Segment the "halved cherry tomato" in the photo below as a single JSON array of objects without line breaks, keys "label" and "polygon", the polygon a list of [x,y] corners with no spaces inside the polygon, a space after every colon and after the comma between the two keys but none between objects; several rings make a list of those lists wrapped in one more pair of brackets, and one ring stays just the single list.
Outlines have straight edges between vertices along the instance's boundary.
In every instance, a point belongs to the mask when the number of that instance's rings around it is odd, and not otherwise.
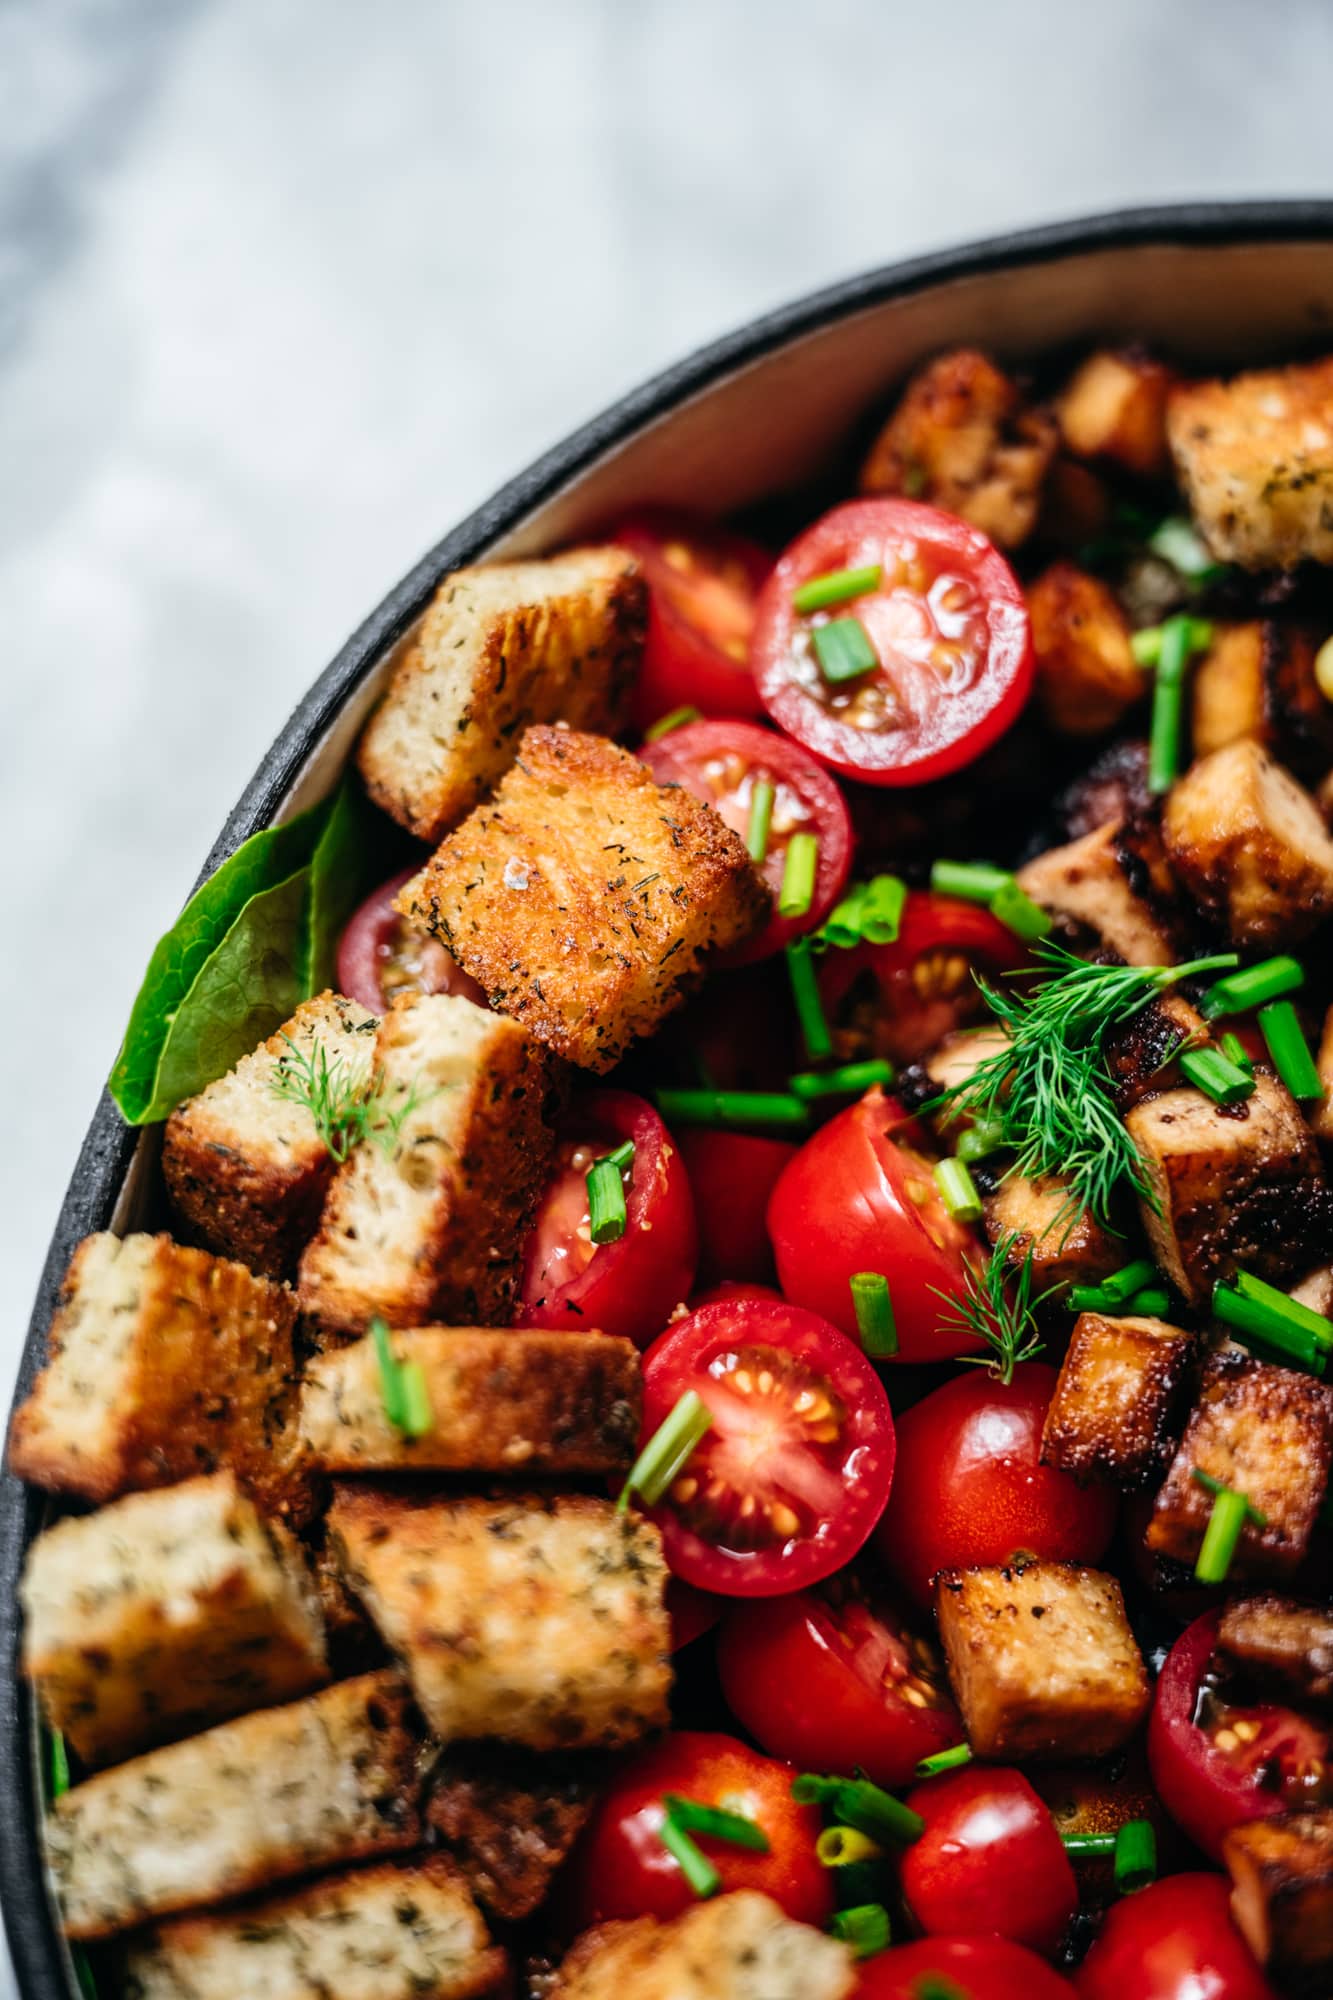
[{"label": "halved cherry tomato", "polygon": [[[819,764],[796,745],[769,729],[733,720],[688,723],[643,746],[639,754],[660,784],[678,784],[711,806],[743,839],[747,835],[755,784],[766,779],[775,787],[767,848],[761,872],[774,896],[773,909],[761,933],[730,954],[732,964],[747,963],[777,953],[793,938],[821,925],[842,892],[850,869],[852,846],[851,818],[838,785]],[[788,844],[795,833],[813,833],[818,843],[814,894],[807,913],[786,919],[777,910]]]},{"label": "halved cherry tomato", "polygon": [[733,1737],[713,1732],[677,1731],[623,1764],[576,1846],[562,1879],[565,1915],[571,1929],[620,1918],[675,1915],[692,1906],[696,1895],[660,1838],[666,1793],[743,1815],[761,1828],[770,1845],[766,1854],[702,1835],[691,1836],[721,1875],[723,1891],[754,1889],[771,1896],[792,1918],[820,1927],[832,1910],[831,1874],[815,1858],[815,1843],[822,1825],[818,1808],[799,1805],[791,1798],[792,1768],[761,1755]]},{"label": "halved cherry tomato", "polygon": [[[866,499],[838,505],[788,547],[760,595],[751,655],[762,702],[777,725],[837,771],[876,785],[916,784],[958,770],[996,740],[1020,714],[1033,682],[1034,660],[1026,602],[1011,567],[983,534],[935,508],[904,499]],[[848,616],[857,619],[879,663],[856,678],[832,683],[823,676],[812,638],[818,627]],[[799,586],[827,573],[879,565],[880,581],[865,594],[808,616],[797,613],[791,600]]]},{"label": "halved cherry tomato", "polygon": [[952,1032],[986,1017],[985,1003],[977,983],[978,976],[992,983],[1024,963],[1027,954],[1021,941],[985,909],[957,899],[911,892],[906,899],[897,941],[884,945],[869,944],[827,951],[820,970],[820,992],[840,1062],[880,1056],[900,1065],[919,1059]]},{"label": "halved cherry tomato", "polygon": [[1041,1431],[1057,1378],[1055,1369],[1039,1361],[1020,1363],[1008,1387],[983,1368],[975,1368],[934,1390],[898,1418],[899,1464],[895,1492],[877,1530],[876,1544],[897,1581],[920,1604],[932,1602],[932,1578],[941,1569],[1005,1563],[1018,1556],[1095,1563],[1110,1543],[1116,1520],[1116,1495],[1110,1487],[1080,1486],[1069,1473],[1040,1463]]},{"label": "halved cherry tomato", "polygon": [[931,1779],[907,1794],[907,1804],[925,1819],[925,1830],[900,1856],[900,1880],[904,1897],[918,1925],[926,1932],[974,1934],[996,1933],[1050,1956],[1056,1951],[1079,1904],[1073,1869],[1049,1813],[1027,1779],[1015,1770],[977,1765]]},{"label": "halved cherry tomato", "polygon": [[382,885],[355,911],[344,930],[338,946],[336,970],[339,991],[380,1015],[396,995],[408,992],[455,994],[486,1007],[486,992],[454,959],[444,946],[421,927],[398,914],[393,907],[394,896],[421,870],[414,867],[404,870]]},{"label": "halved cherry tomato", "polygon": [[780,1140],[704,1128],[684,1128],[677,1141],[688,1172],[699,1229],[700,1244],[699,1277],[706,1283],[724,1278],[761,1283],[773,1275],[773,1256],[765,1222],[768,1199],[781,1173],[799,1149],[793,1144]]},{"label": "halved cherry tomato", "polygon": [[782,1173],[770,1200],[767,1218],[784,1295],[833,1322],[852,1338],[859,1337],[849,1280],[859,1272],[882,1272],[888,1279],[899,1344],[899,1362],[940,1360],[976,1350],[980,1342],[957,1333],[946,1324],[947,1302],[965,1294],[965,1260],[982,1261],[983,1253],[974,1233],[951,1218],[939,1195],[920,1129],[893,1100],[877,1088],[820,1129]]},{"label": "halved cherry tomato", "polygon": [[849,1571],[812,1590],[738,1606],[727,1615],[718,1645],[718,1669],[724,1695],[735,1716],[765,1749],[807,1770],[852,1773],[859,1766],[873,1782],[892,1790],[911,1781],[918,1760],[963,1741],[963,1732],[934,1642],[911,1631],[887,1605],[861,1588]]},{"label": "halved cherry tomato", "polygon": [[[627,1091],[596,1090],[574,1102],[562,1124],[553,1166],[527,1241],[515,1324],[567,1331],[604,1331],[648,1345],[691,1291],[697,1254],[697,1230],[687,1175],[675,1143],[652,1105]],[[633,1163],[623,1173],[627,1225],[620,1239],[594,1246],[589,1233],[587,1174],[593,1162],[628,1140],[634,1141]]]},{"label": "halved cherry tomato", "polygon": [[644,1356],[644,1439],[651,1437],[687,1390],[697,1392],[714,1420],[653,1515],[662,1529],[667,1561],[673,1573],[700,1588],[743,1598],[787,1593],[822,1578],[849,1560],[866,1541],[887,1500],[894,1466],[894,1427],[885,1391],[861,1350],[825,1321],[786,1303],[741,1296],[703,1307],[667,1329]]},{"label": "halved cherry tomato", "polygon": [[671,1649],[674,1655],[717,1625],[722,1614],[728,1607],[727,1600],[699,1590],[672,1576],[667,1579],[665,1601],[671,1627]]},{"label": "halved cherry tomato", "polygon": [[1157,1680],[1148,1733],[1148,1753],[1154,1784],[1172,1817],[1206,1854],[1220,1859],[1222,1836],[1233,1826],[1304,1805],[1326,1805],[1333,1799],[1333,1767],[1328,1730],[1283,1705],[1269,1702],[1234,1707],[1215,1691],[1211,1676],[1220,1615],[1215,1609],[1195,1620],[1175,1643]]},{"label": "halved cherry tomato", "polygon": [[1114,1903],[1076,1978],[1079,2000],[1276,2000],[1271,1988],[1230,1917],[1228,1883],[1220,1874],[1186,1873],[1168,1877]]},{"label": "halved cherry tomato", "polygon": [[916,1940],[873,1957],[861,1965],[853,2000],[921,2000],[928,1992],[976,2000],[1073,2000],[1074,1989],[1038,1955],[999,1936],[955,1937],[940,1936]]},{"label": "halved cherry tomato", "polygon": [[772,556],[757,543],[701,516],[666,508],[642,508],[622,519],[611,537],[639,558],[649,587],[649,613],[644,655],[633,704],[634,721],[641,730],[682,705],[696,706],[707,715],[757,716],[763,710],[750,668],[749,651],[759,590],[772,568]]}]

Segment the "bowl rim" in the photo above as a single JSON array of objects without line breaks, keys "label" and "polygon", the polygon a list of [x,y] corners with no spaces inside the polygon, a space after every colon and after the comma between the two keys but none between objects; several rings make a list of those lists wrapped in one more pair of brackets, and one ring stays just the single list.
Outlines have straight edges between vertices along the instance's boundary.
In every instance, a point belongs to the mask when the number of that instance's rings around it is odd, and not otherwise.
[{"label": "bowl rim", "polygon": [[[474,558],[598,458],[728,374],[850,314],[947,283],[1093,252],[1177,244],[1180,248],[1227,248],[1278,241],[1333,241],[1333,199],[1297,197],[1239,201],[1197,201],[1117,209],[988,236],[856,273],[758,315],[641,382],[531,462],[430,548],[391,588],[298,701],[228,817],[199,872],[201,882],[250,834],[270,822],[311,748],[363,676],[418,617],[443,575]],[[6,1471],[0,1477],[0,1903],[21,2000],[77,2000],[66,1976],[67,1951],[52,1920],[41,1850],[41,1805],[34,1782],[31,1710],[19,1672],[18,1580],[44,1501]],[[20,1359],[13,1401],[26,1394],[40,1361],[59,1285],[79,1239],[107,1225],[138,1141],[104,1090],[91,1121],[54,1225]]]}]

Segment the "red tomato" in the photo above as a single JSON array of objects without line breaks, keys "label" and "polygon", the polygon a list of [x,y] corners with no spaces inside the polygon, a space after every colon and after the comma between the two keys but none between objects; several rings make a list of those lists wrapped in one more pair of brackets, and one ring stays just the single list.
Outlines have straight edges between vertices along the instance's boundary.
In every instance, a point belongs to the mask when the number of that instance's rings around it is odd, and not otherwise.
[{"label": "red tomato", "polygon": [[1026,962],[1024,944],[985,909],[961,900],[913,892],[906,898],[898,940],[888,945],[866,944],[827,951],[820,970],[820,990],[840,1061],[883,1056],[899,1066],[915,1061],[939,1044],[947,1034],[986,1017],[987,1010],[974,974],[992,982]]},{"label": "red tomato", "polygon": [[1114,1903],[1076,1978],[1079,2000],[1275,2000],[1275,1995],[1230,1917],[1228,1883],[1219,1874],[1187,1873],[1168,1877]]},{"label": "red tomato", "polygon": [[705,1836],[693,1836],[721,1876],[723,1891],[754,1889],[771,1896],[792,1918],[822,1927],[832,1910],[831,1874],[816,1859],[814,1847],[822,1823],[818,1808],[799,1805],[791,1798],[792,1768],[767,1758],[726,1734],[678,1731],[624,1763],[580,1839],[563,1876],[566,1913],[572,1930],[603,1921],[649,1914],[666,1919],[694,1906],[695,1895],[659,1837],[664,1818],[663,1796],[667,1793],[741,1814],[759,1825],[770,1841],[764,1854]]},{"label": "red tomato", "polygon": [[701,1292],[694,1293],[688,1303],[691,1313],[705,1306],[744,1298],[782,1302],[782,1295],[774,1286],[754,1282],[737,1280],[722,1280]]},{"label": "red tomato", "polygon": [[698,1309],[666,1330],[645,1355],[643,1438],[651,1437],[687,1390],[698,1392],[714,1421],[653,1514],[662,1529],[668,1565],[684,1581],[731,1596],[766,1596],[794,1591],[831,1573],[861,1549],[883,1509],[894,1472],[894,1430],[887,1398],[873,1369],[858,1347],[817,1316],[781,1302],[736,1297]]},{"label": "red tomato", "polygon": [[[562,1330],[599,1330],[648,1344],[691,1290],[697,1254],[697,1230],[688,1179],[675,1144],[653,1106],[622,1090],[595,1090],[574,1103],[565,1119],[550,1176],[527,1241],[516,1325]],[[623,1175],[627,1216],[623,1237],[596,1247],[589,1236],[586,1176],[591,1163],[628,1140],[635,1142],[633,1162]]]},{"label": "red tomato", "polygon": [[[839,786],[813,758],[775,731],[744,722],[723,720],[689,723],[642,747],[639,754],[660,784],[678,784],[712,807],[744,839],[747,835],[755,785],[763,778],[774,784],[774,798],[767,849],[761,872],[774,897],[773,909],[763,931],[730,954],[731,964],[746,963],[778,953],[793,938],[820,925],[841,895],[851,867],[852,823]],[[812,833],[818,842],[814,895],[808,911],[802,917],[784,918],[776,911],[789,842],[795,833]]]},{"label": "red tomato", "polygon": [[735,1716],[765,1749],[807,1770],[853,1773],[858,1766],[876,1783],[893,1790],[911,1781],[918,1760],[963,1741],[963,1732],[934,1643],[909,1631],[888,1607],[869,1598],[844,1575],[817,1589],[737,1606],[726,1618],[719,1641],[718,1669],[724,1695]]},{"label": "red tomato", "polygon": [[1212,1690],[1209,1679],[1220,1615],[1215,1609],[1196,1619],[1175,1643],[1158,1677],[1148,1731],[1148,1752],[1153,1781],[1167,1810],[1194,1842],[1214,1859],[1220,1858],[1222,1836],[1230,1827],[1303,1805],[1326,1805],[1333,1790],[1329,1731],[1279,1703],[1233,1706]]},{"label": "red tomato", "polygon": [[1048,1955],[1055,1953],[1078,1907],[1078,1894],[1073,1870],[1046,1806],[1019,1771],[976,1765],[932,1779],[907,1794],[907,1804],[926,1820],[924,1833],[900,1854],[900,1881],[903,1895],[918,1925],[927,1933],[996,1933]]},{"label": "red tomato", "polygon": [[946,1993],[968,2000],[1073,2000],[1074,1988],[1035,1953],[998,1935],[970,1937],[931,1937],[893,1948],[861,1964],[854,2000],[920,2000],[931,1988],[932,1979],[937,1982],[941,2000]]},{"label": "red tomato", "polygon": [[403,992],[452,993],[486,1006],[485,990],[462,969],[439,941],[393,909],[393,898],[420,870],[410,867],[386,882],[356,910],[344,930],[337,951],[336,972],[339,991],[380,1015],[396,995]]},{"label": "red tomato", "polygon": [[940,1325],[947,1299],[965,1295],[965,1258],[983,1256],[975,1235],[950,1217],[937,1191],[931,1160],[918,1148],[924,1137],[896,1103],[876,1088],[815,1133],[784,1171],[771,1196],[767,1219],[783,1294],[859,1338],[849,1281],[855,1273],[880,1271],[888,1277],[899,1344],[898,1361],[940,1360],[976,1350],[978,1343]]},{"label": "red tomato", "polygon": [[807,1066],[799,1036],[786,963],[771,960],[736,969],[719,969],[692,1000],[668,1021],[653,1052],[662,1056],[666,1074],[721,1090],[786,1091],[791,1072]]},{"label": "red tomato", "polygon": [[680,706],[694,705],[708,715],[755,716],[763,712],[748,660],[758,593],[772,566],[772,556],[756,543],[701,516],[665,508],[643,508],[622,519],[612,538],[639,558],[649,588],[649,613],[644,655],[633,704],[634,721],[641,730]]},{"label": "red tomato", "polygon": [[[1034,662],[1029,621],[1021,588],[1007,562],[981,533],[933,507],[902,499],[867,499],[838,505],[786,549],[760,595],[750,656],[764,707],[778,726],[837,771],[873,784],[904,786],[943,776],[972,761],[1016,720],[1032,687]],[[878,665],[855,679],[829,684],[815,655],[812,632],[828,622],[848,617],[858,620],[876,655]],[[800,585],[831,571],[880,565],[881,581],[866,594],[808,617],[797,613],[791,599]]]},{"label": "red tomato", "polygon": [[945,1383],[901,1415],[898,1428],[899,1460],[896,1491],[876,1533],[877,1546],[903,1588],[922,1605],[932,1602],[931,1578],[941,1569],[1005,1563],[1017,1555],[1095,1563],[1108,1546],[1115,1526],[1116,1496],[1110,1487],[1080,1487],[1068,1473],[1039,1463],[1043,1422],[1057,1378],[1056,1369],[1036,1361],[1019,1364],[1008,1387],[979,1367]]},{"label": "red tomato", "polygon": [[726,1600],[695,1589],[678,1578],[668,1577],[665,1600],[671,1627],[671,1649],[673,1653],[679,1652],[716,1625],[727,1606]]},{"label": "red tomato", "polygon": [[773,1275],[773,1257],[766,1226],[767,1204],[776,1180],[799,1149],[789,1142],[704,1128],[685,1128],[677,1141],[689,1175],[700,1236],[699,1277],[707,1283],[723,1277],[760,1283]]}]

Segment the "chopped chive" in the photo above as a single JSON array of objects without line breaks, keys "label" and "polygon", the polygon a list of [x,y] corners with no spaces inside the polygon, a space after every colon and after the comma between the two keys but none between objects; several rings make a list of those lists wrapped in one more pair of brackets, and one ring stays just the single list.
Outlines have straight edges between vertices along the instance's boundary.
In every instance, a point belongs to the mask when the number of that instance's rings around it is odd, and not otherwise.
[{"label": "chopped chive", "polygon": [[67,1743],[62,1731],[53,1729],[50,1734],[50,1794],[53,1801],[61,1797],[71,1789],[71,1777]]},{"label": "chopped chive", "polygon": [[987,864],[954,862],[946,860],[938,860],[931,865],[930,886],[933,893],[989,906],[993,898],[1016,879],[1012,872]]},{"label": "chopped chive", "polygon": [[[1141,629],[1131,637],[1131,652],[1136,663],[1145,667],[1155,667],[1159,662],[1165,626],[1158,625]],[[1191,653],[1205,651],[1214,643],[1215,629],[1211,621],[1190,617],[1188,644]]]},{"label": "chopped chive", "polygon": [[1322,1083],[1291,1001],[1283,998],[1259,1009],[1258,1022],[1273,1063],[1282,1082],[1297,1101],[1309,1101],[1323,1095]]},{"label": "chopped chive", "polygon": [[434,1430],[435,1421],[426,1374],[422,1362],[411,1360],[401,1364],[399,1377],[403,1411],[402,1428],[408,1437],[425,1437]]},{"label": "chopped chive", "polygon": [[1184,577],[1197,582],[1205,582],[1221,574],[1226,566],[1217,562],[1191,523],[1182,516],[1166,516],[1147,538],[1147,547]]},{"label": "chopped chive", "polygon": [[632,1494],[637,1493],[646,1505],[653,1506],[662,1498],[712,1424],[712,1414],[694,1390],[685,1392],[639,1453],[621,1491],[616,1511],[626,1512]]},{"label": "chopped chive", "polygon": [[656,1093],[657,1106],[667,1124],[689,1125],[722,1128],[793,1130],[804,1129],[808,1122],[807,1108],[798,1097],[783,1093],[724,1091],[699,1088],[662,1087]]},{"label": "chopped chive", "polygon": [[586,1181],[589,1216],[589,1231],[592,1243],[599,1246],[619,1240],[624,1236],[627,1225],[627,1209],[621,1168],[608,1158],[600,1158],[587,1170]]},{"label": "chopped chive", "polygon": [[1187,1079],[1216,1104],[1231,1105],[1247,1099],[1255,1090],[1255,1081],[1252,1073],[1229,1060],[1220,1050],[1205,1047],[1187,1050],[1180,1058],[1180,1070]]},{"label": "chopped chive", "polygon": [[1279,955],[1226,976],[1215,984],[1201,1001],[1201,1011],[1210,1018],[1243,1012],[1292,993],[1304,984],[1304,971],[1299,961],[1288,955]]},{"label": "chopped chive", "polygon": [[[1215,1287],[1213,1307],[1215,1315],[1276,1344],[1282,1332],[1298,1331],[1324,1352],[1333,1352],[1333,1320],[1297,1300],[1249,1272],[1237,1271],[1230,1285],[1220,1284]],[[1237,1305],[1244,1309],[1238,1318],[1228,1319]]]},{"label": "chopped chive", "polygon": [[701,719],[701,712],[696,706],[683,705],[659,717],[644,733],[644,742],[653,742],[684,725]]},{"label": "chopped chive", "polygon": [[752,1819],[741,1814],[715,1807],[678,1795],[667,1793],[663,1802],[672,1821],[686,1833],[718,1839],[757,1852],[766,1853],[770,1851],[770,1842],[765,1830]]},{"label": "chopped chive", "polygon": [[762,863],[767,855],[772,815],[776,793],[774,783],[765,777],[756,781],[752,787],[746,838],[748,853],[756,864]]},{"label": "chopped chive", "polygon": [[850,1286],[855,1316],[863,1350],[871,1358],[891,1357],[898,1352],[898,1340],[890,1292],[886,1275],[876,1272],[863,1272],[851,1275]]},{"label": "chopped chive", "polygon": [[951,1218],[957,1222],[970,1223],[979,1220],[982,1214],[982,1201],[967,1163],[956,1156],[939,1161],[934,1168],[934,1178],[945,1207]]},{"label": "chopped chive", "polygon": [[829,572],[809,580],[794,591],[791,600],[793,608],[798,614],[805,615],[851,600],[877,588],[882,578],[882,565],[874,564]]},{"label": "chopped chive", "polygon": [[973,1754],[969,1743],[963,1742],[922,1759],[916,1764],[914,1776],[919,1779],[925,1779],[966,1765],[972,1760]]},{"label": "chopped chive", "polygon": [[1101,1282],[1099,1289],[1106,1298],[1113,1302],[1127,1299],[1157,1277],[1156,1267],[1150,1259],[1142,1258],[1135,1260],[1111,1274]]},{"label": "chopped chive", "polygon": [[1156,1280],[1158,1275],[1155,1266],[1148,1259],[1138,1259],[1095,1286],[1071,1286],[1066,1295],[1066,1305],[1075,1312],[1094,1312],[1109,1316],[1159,1316],[1169,1308],[1169,1293]]},{"label": "chopped chive", "polygon": [[1219,1282],[1213,1288],[1212,1313],[1248,1343],[1259,1342],[1273,1357],[1288,1365],[1294,1364],[1322,1377],[1327,1364],[1328,1348],[1303,1322],[1299,1315],[1307,1310],[1280,1293],[1282,1307],[1243,1293],[1237,1286]]},{"label": "chopped chive", "polygon": [[1067,1854],[1073,1858],[1087,1858],[1113,1854],[1116,1846],[1116,1836],[1113,1832],[1089,1834],[1061,1834],[1061,1839]]},{"label": "chopped chive", "polygon": [[1219,1045],[1224,1055],[1240,1069],[1253,1075],[1253,1061],[1239,1035],[1231,1030],[1225,1030],[1219,1038]]},{"label": "chopped chive", "polygon": [[717,1894],[722,1885],[720,1874],[698,1847],[687,1831],[683,1830],[668,1814],[657,1831],[662,1844],[677,1862],[694,1894],[701,1899],[707,1899]]},{"label": "chopped chive", "polygon": [[621,1171],[628,1169],[633,1165],[635,1147],[633,1139],[627,1139],[619,1146],[603,1157],[606,1163]]},{"label": "chopped chive", "polygon": [[1054,926],[1054,916],[1031,899],[1015,880],[998,891],[990,905],[991,914],[1024,942],[1035,942],[1049,935]]},{"label": "chopped chive", "polygon": [[819,1834],[815,1846],[816,1857],[825,1868],[836,1868],[879,1858],[882,1853],[880,1846],[866,1834],[858,1829],[842,1825],[834,1825],[826,1828]]},{"label": "chopped chive", "polygon": [[861,910],[861,934],[869,943],[881,945],[897,942],[908,890],[905,882],[894,874],[877,874],[867,886]]},{"label": "chopped chive", "polygon": [[1149,1820],[1137,1819],[1123,1823],[1116,1836],[1114,1854],[1114,1875],[1117,1888],[1122,1895],[1132,1893],[1146,1886],[1155,1879],[1157,1871],[1157,1846],[1155,1829]]},{"label": "chopped chive", "polygon": [[1006,1140],[1002,1121],[978,1119],[965,1131],[959,1135],[955,1149],[958,1159],[969,1164],[988,1157],[1001,1147]]},{"label": "chopped chive", "polygon": [[[1225,1581],[1246,1521],[1253,1519],[1259,1527],[1266,1524],[1266,1517],[1253,1508],[1245,1495],[1227,1487],[1218,1485],[1194,1570],[1196,1581],[1208,1585],[1216,1585]],[[1195,1468],[1192,1477],[1211,1491],[1214,1483]]]},{"label": "chopped chive", "polygon": [[379,1316],[371,1321],[370,1328],[378,1365],[381,1397],[385,1414],[390,1424],[399,1430],[404,1426],[404,1411],[402,1385],[399,1365],[393,1352],[387,1323]]},{"label": "chopped chive", "polygon": [[811,1060],[820,1060],[832,1052],[832,1039],[825,1016],[819,990],[814,961],[808,938],[800,938],[787,945],[785,954],[789,979],[806,1054]]},{"label": "chopped chive", "polygon": [[854,616],[844,616],[812,629],[811,638],[816,658],[825,680],[836,685],[856,679],[880,663],[863,624]]},{"label": "chopped chive", "polygon": [[851,1946],[855,1959],[865,1959],[881,1952],[890,1944],[891,1928],[888,1913],[881,1903],[869,1903],[838,1911],[830,1920],[828,1928],[830,1934]]},{"label": "chopped chive", "polygon": [[1165,622],[1151,715],[1147,783],[1149,792],[1155,795],[1168,791],[1178,775],[1180,757],[1186,671],[1189,655],[1189,620],[1178,615]]},{"label": "chopped chive", "polygon": [[778,900],[778,915],[785,918],[798,918],[807,915],[813,902],[818,862],[819,846],[817,836],[808,832],[797,832],[790,837],[785,851],[782,880]]},{"label": "chopped chive", "polygon": [[871,1781],[804,1773],[792,1782],[792,1797],[799,1803],[815,1803],[827,1807],[840,1825],[857,1829],[876,1841],[908,1844],[919,1838],[926,1824],[921,1816]]},{"label": "chopped chive", "polygon": [[815,1101],[830,1096],[859,1095],[873,1086],[892,1084],[895,1073],[892,1064],[880,1059],[868,1059],[862,1062],[845,1065],[826,1072],[802,1072],[789,1077],[789,1087],[794,1095],[805,1101]]},{"label": "chopped chive", "polygon": [[823,941],[830,945],[844,949],[858,945],[862,939],[862,913],[869,885],[858,883],[836,905],[823,926],[820,934]]},{"label": "chopped chive", "polygon": [[1169,1312],[1171,1303],[1169,1294],[1163,1286],[1152,1286],[1134,1294],[1116,1311],[1108,1316],[1163,1318]]}]

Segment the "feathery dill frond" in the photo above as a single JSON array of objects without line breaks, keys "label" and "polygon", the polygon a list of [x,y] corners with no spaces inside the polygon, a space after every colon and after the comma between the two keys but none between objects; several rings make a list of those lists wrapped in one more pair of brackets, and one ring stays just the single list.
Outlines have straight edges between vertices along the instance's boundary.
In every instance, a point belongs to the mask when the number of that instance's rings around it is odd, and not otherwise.
[{"label": "feathery dill frond", "polygon": [[353,1063],[340,1055],[330,1056],[325,1044],[315,1039],[307,1052],[283,1034],[289,1053],[280,1057],[272,1084],[274,1094],[309,1111],[317,1132],[335,1162],[343,1164],[357,1144],[368,1140],[387,1153],[396,1142],[404,1122],[423,1100],[414,1084],[391,1108],[383,1093],[383,1073],[372,1068],[369,1060]]},{"label": "feathery dill frond", "polygon": [[1030,1246],[1018,1266],[1010,1268],[1010,1258],[1019,1232],[1004,1231],[996,1238],[988,1264],[980,1271],[970,1264],[965,1267],[966,1294],[958,1299],[939,1291],[947,1307],[940,1320],[941,1327],[962,1337],[981,1339],[991,1351],[987,1354],[958,1356],[959,1361],[988,1367],[1003,1385],[1011,1384],[1016,1366],[1042,1353],[1044,1346],[1035,1322],[1036,1308],[1061,1288],[1058,1284],[1033,1297],[1033,1251]]}]

